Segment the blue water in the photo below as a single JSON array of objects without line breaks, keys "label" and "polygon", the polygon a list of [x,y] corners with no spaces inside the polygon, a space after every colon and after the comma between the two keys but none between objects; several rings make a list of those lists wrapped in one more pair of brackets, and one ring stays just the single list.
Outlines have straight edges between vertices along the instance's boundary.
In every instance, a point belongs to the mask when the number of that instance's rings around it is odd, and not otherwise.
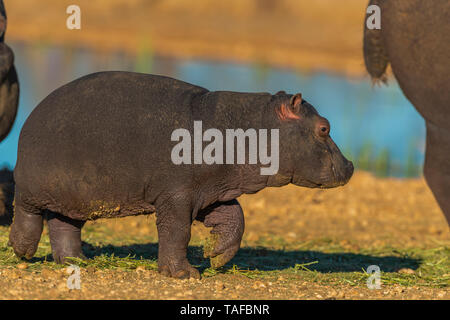
[{"label": "blue water", "polygon": [[390,82],[389,86],[373,87],[368,78],[353,80],[342,76],[325,73],[305,73],[254,65],[173,59],[153,56],[145,53],[135,57],[118,52],[105,54],[83,49],[76,49],[11,43],[16,56],[16,64],[21,86],[21,92],[18,117],[10,134],[0,145],[0,166],[14,167],[16,162],[17,146],[20,130],[25,120],[36,105],[51,92],[60,86],[81,76],[94,72],[112,70],[135,71],[166,75],[214,90],[225,90],[251,92],[268,92],[275,93],[281,90],[291,93],[301,92],[304,98],[316,107],[320,114],[328,118],[331,124],[331,135],[343,152],[358,165],[363,153],[369,151],[369,156],[374,162],[383,152],[389,154],[388,160],[390,168],[388,175],[405,176],[409,164],[413,163],[418,167],[413,173],[418,174],[424,159],[425,127],[424,121],[404,96],[394,80]]}]

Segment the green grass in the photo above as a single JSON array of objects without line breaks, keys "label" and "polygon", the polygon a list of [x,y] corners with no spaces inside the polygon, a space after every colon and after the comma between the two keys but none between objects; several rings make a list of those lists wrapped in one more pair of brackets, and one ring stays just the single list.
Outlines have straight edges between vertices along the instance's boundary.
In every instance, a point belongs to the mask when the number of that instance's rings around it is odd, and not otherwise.
[{"label": "green grass", "polygon": [[366,141],[358,150],[352,151],[348,146],[343,148],[345,157],[353,161],[356,169],[368,171],[374,174],[378,177],[387,177],[391,176],[411,178],[421,176],[422,172],[422,165],[416,156],[415,145],[413,141],[409,142],[407,156],[403,161],[399,161],[392,158],[391,152],[386,148],[379,150],[377,150],[371,141]]},{"label": "green grass", "polygon": [[[368,265],[378,265],[381,270],[381,280],[383,285],[387,286],[396,284],[404,286],[448,287],[450,283],[450,248],[442,244],[432,248],[409,248],[377,247],[352,250],[341,247],[338,242],[331,239],[323,239],[293,244],[278,236],[260,239],[253,243],[244,243],[237,255],[226,265],[218,269],[209,268],[209,260],[203,258],[203,246],[205,240],[194,236],[189,248],[189,259],[194,266],[200,269],[203,277],[213,277],[218,274],[227,274],[243,276],[253,279],[266,278],[302,279],[326,285],[341,284],[364,287],[369,276],[366,272]],[[153,236],[134,237],[136,236],[117,237],[106,227],[99,224],[95,226],[88,226],[82,233],[86,243],[82,247],[89,260],[72,259],[71,263],[88,268],[130,271],[142,266],[149,270],[157,270],[157,239]],[[43,268],[57,269],[65,267],[52,262],[50,245],[48,235],[43,235],[36,256],[29,262],[28,270],[39,270]],[[8,227],[0,227],[0,268],[14,267],[23,261],[15,257],[11,248],[7,246]],[[402,267],[414,270],[413,274],[398,273]]]}]

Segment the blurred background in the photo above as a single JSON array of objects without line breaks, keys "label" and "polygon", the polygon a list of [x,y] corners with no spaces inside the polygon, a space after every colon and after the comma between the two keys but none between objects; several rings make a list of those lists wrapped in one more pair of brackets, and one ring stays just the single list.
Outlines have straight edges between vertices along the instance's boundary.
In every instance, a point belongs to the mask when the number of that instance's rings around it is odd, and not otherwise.
[{"label": "blurred background", "polygon": [[[15,166],[18,138],[22,125],[35,106],[52,91],[64,84],[88,73],[109,70],[132,71],[166,75],[214,90],[274,93],[282,89],[290,93],[301,92],[306,100],[313,104],[319,112],[330,120],[332,137],[347,157],[353,161],[358,169],[369,171],[379,176],[410,177],[420,176],[424,157],[425,127],[423,120],[402,94],[394,78],[390,77],[388,86],[374,87],[365,71],[362,53],[362,36],[367,0],[346,0],[345,4],[332,0],[230,0],[226,1],[194,0],[4,0],[8,16],[7,43],[14,49],[21,88],[19,113],[11,133],[0,145],[0,167],[5,166],[11,169]],[[73,3],[81,7],[81,30],[68,30],[66,8]]]}]

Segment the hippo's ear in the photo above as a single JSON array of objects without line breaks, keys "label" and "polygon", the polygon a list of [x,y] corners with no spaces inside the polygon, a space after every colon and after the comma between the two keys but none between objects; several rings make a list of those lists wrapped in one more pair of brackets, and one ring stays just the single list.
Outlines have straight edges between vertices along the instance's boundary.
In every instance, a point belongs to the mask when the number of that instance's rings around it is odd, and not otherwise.
[{"label": "hippo's ear", "polygon": [[300,93],[296,93],[298,94],[293,95],[290,100],[290,105],[293,112],[297,114],[299,113],[302,100],[302,94]]},{"label": "hippo's ear", "polygon": [[278,109],[277,110],[277,114],[279,119],[283,121],[290,120],[295,120],[300,119],[300,108],[302,100],[302,95],[299,93],[291,97],[289,102],[289,106],[287,103],[282,103]]}]

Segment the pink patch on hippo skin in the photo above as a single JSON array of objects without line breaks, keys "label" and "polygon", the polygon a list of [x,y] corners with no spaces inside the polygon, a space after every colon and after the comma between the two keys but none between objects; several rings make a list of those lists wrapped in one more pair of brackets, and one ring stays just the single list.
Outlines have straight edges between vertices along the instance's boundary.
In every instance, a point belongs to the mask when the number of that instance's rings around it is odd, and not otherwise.
[{"label": "pink patch on hippo skin", "polygon": [[300,116],[294,113],[289,107],[284,104],[281,104],[280,108],[277,109],[276,112],[280,120],[284,121],[289,120],[296,120],[300,119]]}]

